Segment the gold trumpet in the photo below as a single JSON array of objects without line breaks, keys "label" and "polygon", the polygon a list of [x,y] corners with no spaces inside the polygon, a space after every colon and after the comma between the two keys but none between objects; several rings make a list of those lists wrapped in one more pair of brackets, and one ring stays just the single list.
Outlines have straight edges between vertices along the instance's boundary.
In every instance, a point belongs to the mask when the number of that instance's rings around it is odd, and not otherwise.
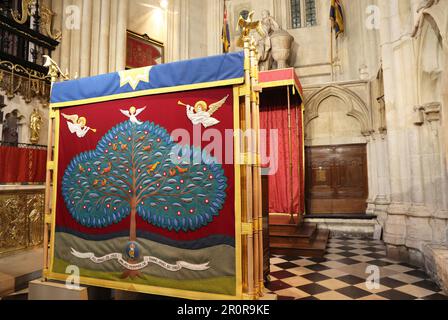
[{"label": "gold trumpet", "polygon": [[181,106],[187,107],[190,105],[185,104],[180,101],[178,101],[178,105]]}]

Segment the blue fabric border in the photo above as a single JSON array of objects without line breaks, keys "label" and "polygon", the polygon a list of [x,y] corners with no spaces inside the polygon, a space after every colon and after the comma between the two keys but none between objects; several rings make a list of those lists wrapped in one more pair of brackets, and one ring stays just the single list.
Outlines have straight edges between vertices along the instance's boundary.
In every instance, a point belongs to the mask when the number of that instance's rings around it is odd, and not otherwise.
[{"label": "blue fabric border", "polygon": [[140,91],[196,84],[234,79],[240,78],[244,77],[244,52],[239,52],[215,56],[171,63],[158,65],[153,67],[150,72],[150,83],[140,82],[135,91],[127,84],[120,88],[120,78],[118,72],[63,82],[54,83],[50,101],[52,103],[61,103],[113,95]]}]

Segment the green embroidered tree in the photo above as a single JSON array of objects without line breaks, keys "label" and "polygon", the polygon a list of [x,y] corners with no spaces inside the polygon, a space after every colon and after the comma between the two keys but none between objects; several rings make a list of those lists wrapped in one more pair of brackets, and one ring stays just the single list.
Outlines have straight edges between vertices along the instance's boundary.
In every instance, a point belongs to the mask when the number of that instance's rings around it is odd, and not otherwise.
[{"label": "green embroidered tree", "polygon": [[[152,123],[146,122],[140,126],[127,121],[110,130],[99,142],[96,150],[84,152],[75,157],[67,168],[62,181],[62,193],[69,212],[78,223],[88,228],[104,228],[113,224],[117,224],[130,215],[129,236],[130,241],[137,241],[136,214],[152,225],[171,231],[187,232],[196,230],[211,223],[223,207],[226,196],[227,181],[222,166],[216,163],[214,159],[197,149],[188,146],[180,147],[174,143],[166,130]],[[203,161],[197,164],[192,160],[199,158]],[[175,153],[181,148],[180,157]]]}]

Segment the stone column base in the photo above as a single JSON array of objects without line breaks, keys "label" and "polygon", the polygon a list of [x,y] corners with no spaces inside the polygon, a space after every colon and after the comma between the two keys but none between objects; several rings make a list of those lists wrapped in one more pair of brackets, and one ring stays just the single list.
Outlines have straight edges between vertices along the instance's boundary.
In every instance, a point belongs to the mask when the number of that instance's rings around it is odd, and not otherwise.
[{"label": "stone column base", "polygon": [[448,295],[448,246],[432,245],[424,245],[423,250],[425,265],[426,270],[428,274],[440,287],[444,292],[444,293]]},{"label": "stone column base", "polygon": [[42,280],[36,280],[29,283],[29,300],[35,300],[39,301],[44,300],[74,300],[72,301],[81,300],[88,300],[88,289],[85,287],[81,287],[78,289],[71,289],[67,288],[65,284],[56,283],[50,282],[46,282]]}]

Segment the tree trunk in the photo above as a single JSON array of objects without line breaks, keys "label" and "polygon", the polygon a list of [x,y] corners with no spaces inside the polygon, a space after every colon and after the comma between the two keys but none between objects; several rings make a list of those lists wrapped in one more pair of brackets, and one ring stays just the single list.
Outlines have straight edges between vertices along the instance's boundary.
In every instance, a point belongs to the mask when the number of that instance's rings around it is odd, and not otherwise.
[{"label": "tree trunk", "polygon": [[[136,242],[137,238],[136,233],[136,209],[137,205],[136,200],[134,197],[131,201],[131,206],[130,227],[130,235],[129,240],[132,242]],[[136,271],[126,270],[122,273],[121,279],[125,279],[129,278],[134,279],[142,276],[139,270]],[[128,263],[133,264],[137,263],[137,261],[130,259],[129,258]]]},{"label": "tree trunk", "polygon": [[131,207],[130,226],[130,240],[131,242],[135,242],[137,240],[136,231],[136,200],[135,198],[131,200]]}]

